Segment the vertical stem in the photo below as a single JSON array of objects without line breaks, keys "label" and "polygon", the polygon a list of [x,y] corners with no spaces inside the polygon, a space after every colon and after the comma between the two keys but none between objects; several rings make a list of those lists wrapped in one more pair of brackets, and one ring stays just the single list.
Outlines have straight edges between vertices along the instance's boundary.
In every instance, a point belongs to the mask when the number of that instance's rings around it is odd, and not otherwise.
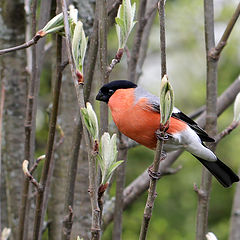
[{"label": "vertical stem", "polygon": [[[209,134],[213,136],[217,134],[217,61],[216,61],[210,57],[210,51],[215,47],[214,28],[214,11],[213,0],[204,0],[204,15],[205,37],[206,50],[207,66],[207,86],[206,119],[206,129]],[[202,176],[202,180],[199,193],[200,192],[203,194],[198,194],[198,205],[197,214],[196,239],[200,240],[204,239],[207,232],[208,224],[208,220],[209,202],[211,189],[212,175],[207,169],[203,167]],[[215,146],[210,149],[214,150]]]},{"label": "vertical stem", "polygon": [[[98,27],[99,35],[99,53],[100,59],[101,79],[101,85],[108,83],[109,79],[108,80],[107,67],[107,4],[106,0],[99,0],[98,6],[99,10],[99,29]],[[104,134],[103,133],[108,131],[108,108],[106,104],[101,104],[100,107],[100,135]]]},{"label": "vertical stem", "polygon": [[127,154],[128,150],[126,145],[125,145],[124,141],[127,141],[127,138],[120,133],[119,139],[120,139],[119,147],[118,160],[124,160],[124,161],[116,170],[116,196],[114,214],[114,227],[112,237],[113,240],[121,240],[122,238],[122,220],[123,206],[124,198],[123,194],[125,183],[125,171],[127,158]]},{"label": "vertical stem", "polygon": [[[100,239],[100,213],[97,200],[96,179],[96,158],[95,154],[90,147],[90,140],[88,137],[88,133],[83,121],[82,116],[81,118],[83,126],[83,131],[88,152],[89,172],[89,192],[91,201],[92,211],[92,227],[91,231],[92,235],[92,239]],[[79,107],[80,109],[85,107],[84,98],[83,88],[83,84],[78,84],[76,73],[76,67],[74,63],[73,58],[71,47],[70,29],[69,26],[67,9],[66,2],[65,0],[62,0],[62,8],[64,19],[64,26],[65,30],[66,42],[68,57],[69,62],[71,70],[72,77],[76,91]]]},{"label": "vertical stem", "polygon": [[[40,183],[42,187],[38,193],[37,195],[36,206],[34,225],[33,239],[36,240],[41,239],[41,236],[42,222],[45,212],[43,211],[44,205],[44,195],[47,181],[50,182],[49,180],[51,176],[49,176],[50,168],[53,159],[52,155],[53,151],[54,142],[56,127],[58,109],[60,92],[62,79],[61,63],[62,55],[62,40],[61,36],[57,35],[57,67],[56,71],[57,71],[56,77],[53,94],[53,107],[52,112],[50,117],[49,128],[48,138],[47,143],[46,156],[42,172]],[[47,200],[47,195],[46,198]]]},{"label": "vertical stem", "polygon": [[[81,141],[82,139],[83,129],[81,120],[79,119],[78,123],[75,129],[74,128],[73,145],[73,149],[72,154],[70,158],[68,173],[66,189],[65,204],[64,208],[65,210],[65,214],[67,214],[68,216],[69,211],[69,207],[70,205],[72,209],[73,208],[74,198],[75,182],[77,173],[78,165],[78,159]],[[63,223],[62,240],[69,240],[71,235],[72,223],[71,219],[67,218],[65,219]]]},{"label": "vertical stem", "polygon": [[158,12],[159,10],[160,25],[160,42],[161,60],[161,78],[163,78],[163,76],[167,74],[166,61],[166,45],[165,28],[165,9],[164,4],[165,6],[165,1],[161,0],[159,1]]},{"label": "vertical stem", "polygon": [[[238,181],[235,194],[233,204],[232,210],[231,217],[230,231],[229,240],[236,240],[240,239],[240,217],[239,213],[240,199],[240,184]],[[240,169],[238,174],[239,175],[240,173]]]},{"label": "vertical stem", "polygon": [[[139,239],[141,240],[145,240],[146,238],[149,224],[152,214],[155,199],[157,195],[156,190],[156,188],[157,180],[151,177],[149,186],[147,202],[144,211],[144,215],[141,227],[140,235]],[[165,7],[165,0],[160,0],[159,5],[160,30],[160,38],[161,60],[161,71],[162,77],[166,74],[167,70],[166,63],[166,50],[165,29],[165,13],[164,9]],[[160,137],[157,141],[157,143],[155,155],[153,163],[152,171],[156,173],[157,172],[159,171],[160,162],[163,146],[163,139],[165,135],[165,131],[159,131]]]},{"label": "vertical stem", "polygon": [[[31,72],[28,90],[27,105],[26,109],[25,122],[25,138],[24,155],[24,159],[29,161],[32,165],[33,162],[35,146],[35,130],[36,110],[37,106],[35,103],[37,96],[36,88],[37,84],[37,75],[36,52],[36,46],[33,44],[31,54],[31,60],[29,59],[30,63],[31,62],[30,66],[32,67]],[[28,238],[28,212],[27,207],[28,209],[29,187],[29,180],[26,178],[24,178],[23,183],[20,211],[19,219],[18,232],[18,239],[21,240]],[[32,13],[31,20],[31,30],[32,36],[36,31],[36,18],[37,0],[32,1],[31,12]]]},{"label": "vertical stem", "polygon": [[136,82],[136,71],[137,63],[139,55],[141,44],[143,31],[146,23],[145,14],[147,0],[140,0],[140,4],[138,12],[137,22],[137,26],[136,33],[134,39],[133,48],[131,52],[131,57],[129,62],[128,71],[128,80],[131,81]]},{"label": "vertical stem", "polygon": [[[157,195],[156,190],[157,179],[150,178],[149,190],[148,191],[148,196],[146,204],[144,211],[144,215],[141,227],[140,235],[139,240],[144,240],[146,239],[149,223],[151,218],[154,205],[154,202]],[[153,169],[152,167],[153,172],[157,172],[159,171],[160,159],[162,151],[163,144],[163,140],[158,140],[157,143],[157,149],[155,155],[153,165]]]},{"label": "vertical stem", "polygon": [[[2,153],[2,131],[3,115],[4,104],[5,96],[5,89],[4,82],[2,79],[1,84],[2,82],[1,87],[1,93],[0,110],[0,179],[2,179],[2,157],[1,159]],[[2,231],[1,225],[2,221],[1,220],[2,220],[1,216],[2,212],[1,210],[1,206],[0,205],[0,233],[1,235]],[[2,188],[1,184],[1,180],[0,183],[0,189],[2,189],[1,186]],[[1,236],[0,236],[0,240],[1,240]]]}]

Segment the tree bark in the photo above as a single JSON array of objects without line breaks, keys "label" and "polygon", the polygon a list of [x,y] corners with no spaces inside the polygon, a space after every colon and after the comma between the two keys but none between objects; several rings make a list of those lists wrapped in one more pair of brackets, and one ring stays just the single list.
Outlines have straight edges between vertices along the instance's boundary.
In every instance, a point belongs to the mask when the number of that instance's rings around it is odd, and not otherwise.
[{"label": "tree bark", "polygon": [[[17,235],[17,228],[18,216],[21,193],[22,171],[21,166],[24,156],[24,128],[25,106],[27,84],[25,68],[26,66],[26,55],[24,50],[6,55],[0,59],[1,63],[1,74],[2,78],[5,82],[6,92],[5,102],[4,121],[3,126],[4,130],[3,161],[3,166],[5,174],[6,188],[6,193],[0,193],[6,195],[7,203],[7,211],[8,221],[7,225],[12,229],[11,239],[16,239]],[[2,0],[1,5],[0,22],[1,26],[0,37],[0,45],[4,48],[9,48],[7,47],[18,45],[25,41],[24,0]]]}]

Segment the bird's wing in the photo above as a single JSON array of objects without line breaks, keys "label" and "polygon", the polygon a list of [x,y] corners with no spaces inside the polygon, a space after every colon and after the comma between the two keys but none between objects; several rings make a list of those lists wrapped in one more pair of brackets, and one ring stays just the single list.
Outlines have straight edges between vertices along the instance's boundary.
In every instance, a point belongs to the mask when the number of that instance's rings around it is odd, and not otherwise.
[{"label": "bird's wing", "polygon": [[[208,135],[202,128],[198,126],[198,124],[189,117],[183,113],[178,109],[174,107],[173,111],[172,116],[173,117],[182,121],[186,123],[195,131],[202,141],[210,142],[214,142],[215,140]],[[142,97],[147,97],[149,105],[147,106],[153,111],[161,113],[160,112],[160,102],[159,97],[158,97],[147,92],[144,92],[144,96]],[[141,89],[141,96],[143,93],[143,89]]]}]

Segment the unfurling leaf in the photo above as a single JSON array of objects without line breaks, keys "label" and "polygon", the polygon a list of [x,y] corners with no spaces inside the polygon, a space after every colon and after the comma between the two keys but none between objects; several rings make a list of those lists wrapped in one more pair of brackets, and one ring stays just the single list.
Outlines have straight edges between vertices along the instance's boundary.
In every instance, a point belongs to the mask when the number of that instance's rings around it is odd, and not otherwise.
[{"label": "unfurling leaf", "polygon": [[240,92],[239,92],[236,97],[235,99],[234,106],[234,117],[233,121],[237,121],[236,122],[240,121]]},{"label": "unfurling leaf", "polygon": [[85,33],[83,29],[83,25],[81,21],[78,21],[74,29],[72,43],[72,49],[74,61],[76,66],[80,73],[83,73],[83,66],[85,54],[87,46],[87,42],[88,40],[85,35]]},{"label": "unfurling leaf", "polygon": [[110,179],[114,171],[123,161],[116,161],[117,159],[117,153],[118,153],[117,149],[116,138],[116,134],[112,134],[114,135],[110,138],[110,137],[109,133],[105,132],[101,138],[99,155],[98,156],[98,160],[100,167],[102,175],[102,183],[103,185],[107,183]]},{"label": "unfurling leaf", "polygon": [[165,76],[162,79],[160,89],[160,110],[161,120],[161,124],[164,125],[167,123],[171,116],[173,110],[174,98],[173,90],[171,85],[168,80],[167,75],[163,75]]},{"label": "unfurling leaf", "polygon": [[87,129],[94,141],[97,140],[98,140],[99,129],[98,126],[98,122],[96,114],[92,107],[92,106],[88,101],[86,104],[86,108],[82,108],[81,111],[84,122]]},{"label": "unfurling leaf", "polygon": [[52,33],[63,30],[64,28],[64,26],[63,13],[61,13],[59,14],[54,17],[46,24],[42,30],[40,30],[42,33],[44,37],[47,34]]},{"label": "unfurling leaf", "polygon": [[134,2],[131,6],[131,1],[129,0],[123,0],[121,6],[120,4],[118,11],[116,19],[115,17],[116,25],[116,30],[118,39],[119,47],[117,48],[122,49],[125,47],[128,37],[134,26],[136,22],[137,21],[134,21],[135,12],[136,8],[136,4]]}]

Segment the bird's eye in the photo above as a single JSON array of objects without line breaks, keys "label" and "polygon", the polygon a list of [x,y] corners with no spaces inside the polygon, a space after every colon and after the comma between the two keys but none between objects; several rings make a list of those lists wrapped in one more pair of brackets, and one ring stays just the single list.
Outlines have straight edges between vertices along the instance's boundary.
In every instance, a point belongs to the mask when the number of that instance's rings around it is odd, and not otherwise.
[{"label": "bird's eye", "polygon": [[114,90],[110,89],[109,88],[109,93],[112,94],[114,93]]}]

